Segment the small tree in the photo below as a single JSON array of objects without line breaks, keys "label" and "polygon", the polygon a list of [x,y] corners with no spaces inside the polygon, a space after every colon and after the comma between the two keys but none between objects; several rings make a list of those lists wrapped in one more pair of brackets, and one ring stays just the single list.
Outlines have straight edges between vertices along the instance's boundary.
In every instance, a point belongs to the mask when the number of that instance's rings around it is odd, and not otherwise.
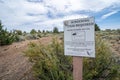
[{"label": "small tree", "polygon": [[35,29],[32,29],[30,32],[30,34],[34,34],[37,33]]},{"label": "small tree", "polygon": [[12,32],[8,32],[7,29],[3,29],[3,26],[0,20],[0,46],[5,45],[12,44],[15,38],[14,34]]},{"label": "small tree", "polygon": [[2,30],[3,26],[0,20],[0,33]]},{"label": "small tree", "polygon": [[43,30],[42,33],[45,33],[45,30]]},{"label": "small tree", "polygon": [[15,33],[18,35],[22,35],[22,31],[20,30],[15,30]]},{"label": "small tree", "polygon": [[96,23],[95,25],[95,31],[100,31],[100,29],[98,25]]},{"label": "small tree", "polygon": [[54,27],[53,29],[53,33],[59,33],[59,31],[57,27]]},{"label": "small tree", "polygon": [[40,29],[39,31],[38,29],[38,33],[41,33]]}]

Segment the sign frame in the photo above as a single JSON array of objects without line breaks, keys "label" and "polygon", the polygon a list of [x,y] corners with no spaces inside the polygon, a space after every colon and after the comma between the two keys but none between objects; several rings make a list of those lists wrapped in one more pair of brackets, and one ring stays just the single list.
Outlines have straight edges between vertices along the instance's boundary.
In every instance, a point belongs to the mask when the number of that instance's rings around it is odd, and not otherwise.
[{"label": "sign frame", "polygon": [[95,25],[94,27],[95,23],[94,17],[89,17],[87,18],[82,18],[69,20],[65,20],[64,23],[64,51],[65,55],[74,56],[88,57],[92,57],[95,58]]}]

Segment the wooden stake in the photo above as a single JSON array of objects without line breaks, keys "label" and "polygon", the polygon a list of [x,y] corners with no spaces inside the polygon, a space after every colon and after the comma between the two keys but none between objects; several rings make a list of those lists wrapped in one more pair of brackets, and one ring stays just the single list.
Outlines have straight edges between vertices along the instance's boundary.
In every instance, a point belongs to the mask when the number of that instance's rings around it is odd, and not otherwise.
[{"label": "wooden stake", "polygon": [[82,70],[83,68],[82,57],[73,57],[73,79],[76,80],[82,80]]}]

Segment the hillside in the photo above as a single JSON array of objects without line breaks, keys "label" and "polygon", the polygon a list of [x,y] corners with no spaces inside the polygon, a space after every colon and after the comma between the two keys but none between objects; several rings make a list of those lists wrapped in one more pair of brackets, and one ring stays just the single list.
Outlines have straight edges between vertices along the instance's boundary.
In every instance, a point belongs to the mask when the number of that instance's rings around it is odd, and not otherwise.
[{"label": "hillside", "polygon": [[50,37],[46,37],[42,38],[38,40],[29,40],[29,41],[27,40],[22,42],[14,43],[13,44],[8,46],[4,46],[0,47],[0,80],[34,80],[31,72],[32,65],[28,60],[28,58],[24,56],[23,51],[25,51],[27,48],[27,44],[28,46],[29,42],[37,42],[39,41],[43,43],[43,44],[47,44],[52,38]]},{"label": "hillside", "polygon": [[[31,71],[32,65],[33,64],[29,62],[28,57],[24,56],[24,53],[23,52],[28,48],[28,44],[31,42],[35,42],[36,43],[41,42],[43,44],[47,44],[52,41],[52,37],[42,37],[42,38],[34,40],[27,40],[19,42],[14,43],[11,45],[6,46],[2,46],[2,48],[0,45],[0,80],[35,80],[32,74],[32,69]],[[102,40],[106,42],[107,46],[110,47],[110,51],[112,51],[113,55],[111,56],[114,56],[117,61],[116,61],[119,65],[120,63],[120,35],[114,31],[98,31],[97,33],[96,31],[96,36],[100,36]],[[63,38],[63,34],[59,34],[56,36],[59,36],[59,39]]]}]

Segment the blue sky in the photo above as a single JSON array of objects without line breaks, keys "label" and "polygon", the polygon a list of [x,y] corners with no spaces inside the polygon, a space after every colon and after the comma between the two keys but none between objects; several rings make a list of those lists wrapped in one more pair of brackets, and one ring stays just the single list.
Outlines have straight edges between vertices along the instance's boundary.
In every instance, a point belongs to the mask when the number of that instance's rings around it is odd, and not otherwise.
[{"label": "blue sky", "polygon": [[63,22],[64,20],[75,19],[79,18],[88,17],[92,16],[95,17],[95,22],[99,25],[101,29],[120,29],[120,4],[120,0],[82,0],[0,0],[0,19],[2,22],[5,28],[6,28],[9,30],[15,29],[19,29],[25,31],[31,31],[29,30],[34,29],[39,30],[37,29],[44,30],[42,29],[48,30],[52,30],[54,26],[59,28],[59,30],[63,30]]}]

